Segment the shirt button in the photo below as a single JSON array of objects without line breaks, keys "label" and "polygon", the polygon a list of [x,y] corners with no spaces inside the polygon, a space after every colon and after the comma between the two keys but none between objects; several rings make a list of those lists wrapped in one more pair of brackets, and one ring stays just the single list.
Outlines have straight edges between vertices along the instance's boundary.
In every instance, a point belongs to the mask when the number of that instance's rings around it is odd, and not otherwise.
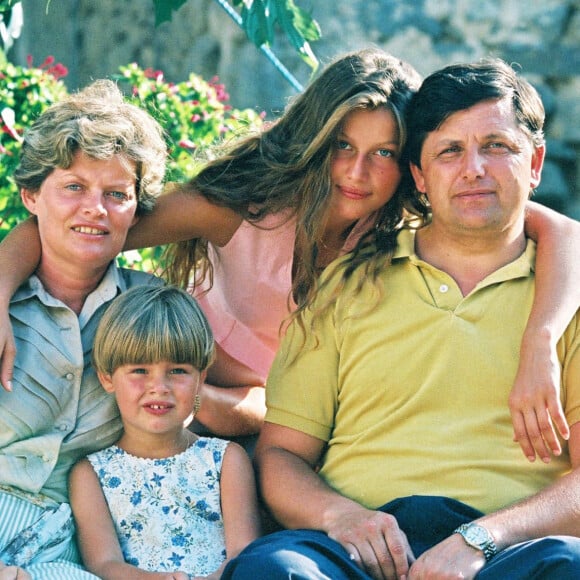
[{"label": "shirt button", "polygon": [[74,374],[72,373],[68,373],[66,374],[66,378],[68,381],[72,381],[74,378]]},{"label": "shirt button", "polygon": [[64,423],[59,426],[59,430],[64,432],[68,430],[68,425],[65,423]]},{"label": "shirt button", "polygon": [[51,457],[47,454],[45,454],[42,456],[42,460],[46,463],[49,463],[51,461]]},{"label": "shirt button", "polygon": [[449,289],[448,285],[444,284],[441,284],[439,288],[439,291],[442,293],[447,293]]}]

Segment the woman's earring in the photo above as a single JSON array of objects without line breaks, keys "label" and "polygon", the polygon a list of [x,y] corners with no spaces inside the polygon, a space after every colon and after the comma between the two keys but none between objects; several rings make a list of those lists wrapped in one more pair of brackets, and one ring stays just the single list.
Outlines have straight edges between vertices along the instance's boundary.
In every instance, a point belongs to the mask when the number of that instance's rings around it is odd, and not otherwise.
[{"label": "woman's earring", "polygon": [[199,395],[195,395],[194,402],[193,416],[195,419],[195,417],[199,411],[201,406],[201,399]]}]

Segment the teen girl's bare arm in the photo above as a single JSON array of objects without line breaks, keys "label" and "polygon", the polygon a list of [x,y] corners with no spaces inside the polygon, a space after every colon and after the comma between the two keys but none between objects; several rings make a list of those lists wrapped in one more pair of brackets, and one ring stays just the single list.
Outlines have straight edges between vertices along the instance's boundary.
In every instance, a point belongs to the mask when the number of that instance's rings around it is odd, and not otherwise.
[{"label": "teen girl's bare arm", "polygon": [[514,427],[514,440],[518,441],[529,460],[533,461],[537,454],[543,461],[549,462],[551,453],[559,454],[561,450],[557,432],[566,440],[570,434],[560,401],[560,367],[556,351],[556,344],[580,305],[580,259],[580,223],[533,202],[529,202],[526,214],[526,234],[537,242],[535,297],[532,310],[522,341],[519,367],[509,401]]},{"label": "teen girl's bare arm", "polygon": [[232,210],[212,203],[194,190],[188,189],[186,185],[169,184],[166,188],[165,192],[158,198],[152,213],[141,217],[139,221],[129,232],[124,249],[131,249],[149,247],[198,238],[203,238],[218,246],[223,246],[229,241],[241,223],[242,218]]},{"label": "teen girl's bare arm", "polygon": [[35,218],[30,218],[15,227],[6,237],[0,245],[0,287],[0,381],[5,390],[11,390],[15,352],[15,345],[9,315],[9,302],[16,289],[34,272],[40,260],[41,252],[41,245]]}]

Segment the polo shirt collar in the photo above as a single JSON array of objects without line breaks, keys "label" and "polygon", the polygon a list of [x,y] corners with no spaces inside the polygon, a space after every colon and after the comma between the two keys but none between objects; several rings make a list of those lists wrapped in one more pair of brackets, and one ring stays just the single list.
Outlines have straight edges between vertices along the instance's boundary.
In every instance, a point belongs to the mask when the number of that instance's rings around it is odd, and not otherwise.
[{"label": "polo shirt collar", "polygon": [[[532,240],[527,238],[526,248],[522,254],[513,261],[500,268],[488,276],[485,281],[486,285],[520,277],[526,277],[535,271],[536,247],[536,243]],[[398,234],[397,243],[397,247],[393,255],[393,260],[402,259],[409,259],[414,265],[423,265],[427,264],[416,255],[415,250],[415,244],[416,230],[405,229]]]}]

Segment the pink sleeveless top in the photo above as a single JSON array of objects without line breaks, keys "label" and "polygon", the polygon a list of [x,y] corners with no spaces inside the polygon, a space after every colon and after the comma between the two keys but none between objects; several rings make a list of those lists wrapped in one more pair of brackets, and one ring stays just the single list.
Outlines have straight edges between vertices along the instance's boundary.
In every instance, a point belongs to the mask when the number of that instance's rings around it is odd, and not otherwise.
[{"label": "pink sleeveless top", "polygon": [[[210,246],[210,256],[214,269],[214,282],[210,291],[204,294],[200,290],[196,292],[196,297],[210,324],[216,341],[225,352],[260,375],[265,381],[279,344],[281,323],[297,307],[290,295],[292,280],[292,270],[295,239],[295,220],[277,216],[269,216],[260,222],[259,228],[244,220],[229,242],[222,248]],[[362,235],[372,227],[376,218],[374,214],[356,224],[345,243],[340,255],[352,250]]]}]

